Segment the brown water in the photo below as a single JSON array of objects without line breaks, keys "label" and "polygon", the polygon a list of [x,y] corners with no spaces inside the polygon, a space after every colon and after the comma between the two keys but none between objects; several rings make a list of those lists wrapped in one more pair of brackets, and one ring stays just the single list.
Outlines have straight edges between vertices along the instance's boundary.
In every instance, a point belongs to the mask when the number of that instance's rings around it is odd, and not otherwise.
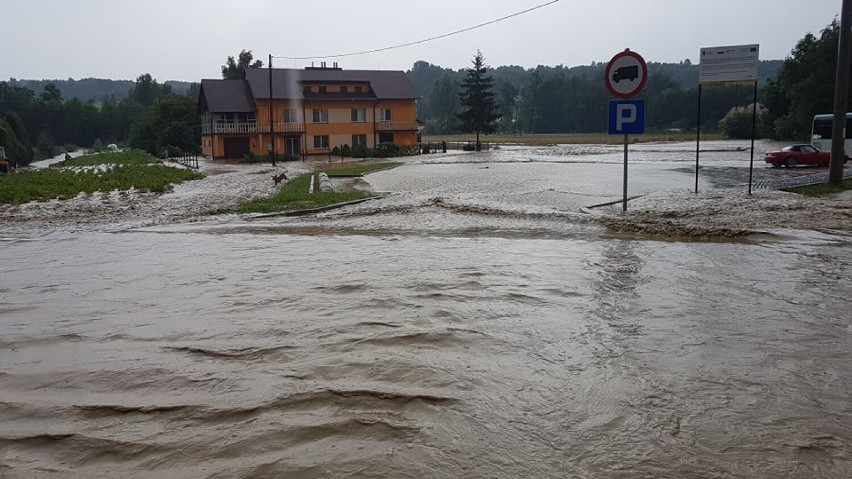
[{"label": "brown water", "polygon": [[[611,234],[578,207],[621,197],[619,148],[590,145],[417,158],[405,167],[368,176],[376,190],[391,192],[384,199],[310,217],[253,219],[228,216],[134,230],[152,215],[116,217],[108,232],[50,232],[50,224],[1,226],[0,261],[0,477],[113,478],[156,477],[609,478],[852,478],[852,237],[840,232],[777,231],[732,242],[659,241]],[[692,187],[690,144],[636,146],[631,194]],[[718,141],[703,172],[702,187],[737,184],[748,177],[742,150]],[[180,190],[155,202],[164,211],[186,209]],[[240,176],[187,187],[212,188],[209,199]],[[787,175],[796,171],[762,169],[759,174]]]},{"label": "brown water", "polygon": [[235,228],[227,234],[211,231],[52,234],[32,242],[4,242],[0,281],[0,477],[625,477],[852,477],[852,357],[852,246],[843,238],[810,233],[761,243],[662,242],[610,237],[583,226],[527,235],[504,225],[503,232],[427,234]]}]

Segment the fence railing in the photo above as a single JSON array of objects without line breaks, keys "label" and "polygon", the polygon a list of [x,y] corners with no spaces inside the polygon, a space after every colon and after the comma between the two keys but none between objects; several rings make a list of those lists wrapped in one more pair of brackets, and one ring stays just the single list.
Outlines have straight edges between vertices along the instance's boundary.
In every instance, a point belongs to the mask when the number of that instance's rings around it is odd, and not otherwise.
[{"label": "fence railing", "polygon": [[189,153],[176,156],[169,156],[167,161],[172,161],[180,164],[187,167],[197,169],[199,168],[198,154],[187,154]]},{"label": "fence railing", "polygon": [[[243,134],[266,133],[270,133],[270,128],[269,124],[259,124],[252,122],[245,122],[243,123],[206,123],[202,124],[202,134]],[[274,123],[274,133],[302,133],[306,130],[304,123]]]},{"label": "fence railing", "polygon": [[416,122],[377,122],[376,125],[376,131],[418,131],[418,126]]}]

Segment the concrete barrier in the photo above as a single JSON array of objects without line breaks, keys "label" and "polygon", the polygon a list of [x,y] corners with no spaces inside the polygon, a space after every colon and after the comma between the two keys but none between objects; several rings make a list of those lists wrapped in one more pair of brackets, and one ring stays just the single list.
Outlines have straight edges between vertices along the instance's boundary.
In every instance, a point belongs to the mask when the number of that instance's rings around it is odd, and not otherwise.
[{"label": "concrete barrier", "polygon": [[334,190],[333,185],[326,172],[320,172],[318,175],[319,184],[319,188],[320,192],[333,192]]}]

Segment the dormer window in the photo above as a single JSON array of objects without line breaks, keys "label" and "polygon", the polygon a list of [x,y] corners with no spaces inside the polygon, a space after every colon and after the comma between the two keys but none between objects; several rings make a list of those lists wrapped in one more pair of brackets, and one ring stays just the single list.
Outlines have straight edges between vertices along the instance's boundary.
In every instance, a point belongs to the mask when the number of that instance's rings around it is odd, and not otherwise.
[{"label": "dormer window", "polygon": [[310,85],[306,85],[304,86],[303,87],[303,93],[311,93],[312,91],[312,89]]}]

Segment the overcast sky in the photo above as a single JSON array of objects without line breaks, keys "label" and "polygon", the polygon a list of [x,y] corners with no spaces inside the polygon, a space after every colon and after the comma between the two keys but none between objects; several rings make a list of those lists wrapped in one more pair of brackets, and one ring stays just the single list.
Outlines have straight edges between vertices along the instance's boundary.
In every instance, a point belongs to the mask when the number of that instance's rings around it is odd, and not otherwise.
[{"label": "overcast sky", "polygon": [[[252,50],[256,59],[267,61],[268,55],[298,57],[331,55],[375,49],[421,40],[473,26],[543,4],[550,0],[313,0],[306,2],[279,0],[0,0],[0,20],[3,41],[0,50],[0,79],[86,78],[135,79],[140,73],[149,73],[160,81],[217,78],[228,55],[236,56],[242,49]],[[472,31],[410,47],[372,54],[325,60],[350,69],[409,69],[418,59],[455,69],[467,67],[478,48],[491,66],[581,65],[608,60],[628,46],[650,62],[697,61],[700,47],[759,43],[761,59],[783,59],[807,32],[818,34],[840,11],[842,0],[559,0],[549,6]],[[311,64],[310,60],[274,59],[274,67],[301,68]]]}]

